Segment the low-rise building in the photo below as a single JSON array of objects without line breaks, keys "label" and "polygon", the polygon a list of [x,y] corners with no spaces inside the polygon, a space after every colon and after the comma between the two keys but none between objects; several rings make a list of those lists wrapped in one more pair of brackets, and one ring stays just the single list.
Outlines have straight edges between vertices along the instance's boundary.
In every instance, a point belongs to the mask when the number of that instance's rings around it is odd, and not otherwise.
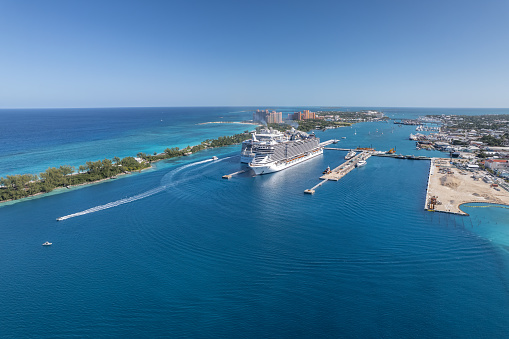
[{"label": "low-rise building", "polygon": [[489,159],[484,161],[484,163],[486,167],[494,171],[504,171],[509,170],[509,160],[495,159]]}]

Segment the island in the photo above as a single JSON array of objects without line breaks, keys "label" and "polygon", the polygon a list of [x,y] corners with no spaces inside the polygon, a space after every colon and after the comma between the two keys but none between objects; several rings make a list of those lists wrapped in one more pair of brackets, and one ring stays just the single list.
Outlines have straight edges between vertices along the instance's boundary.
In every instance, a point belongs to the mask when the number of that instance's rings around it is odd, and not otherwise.
[{"label": "island", "polygon": [[168,148],[162,153],[151,155],[146,154],[142,152],[138,153],[136,157],[129,156],[122,159],[115,157],[111,160],[107,159],[95,161],[87,161],[85,165],[80,165],[77,169],[73,166],[63,165],[57,168],[53,167],[49,168],[44,172],[37,174],[8,175],[0,178],[0,203],[34,196],[50,192],[58,188],[69,188],[93,183],[97,183],[109,179],[114,179],[118,176],[132,173],[134,171],[140,172],[151,167],[151,163],[162,160],[177,157],[186,156],[205,149],[226,146],[240,143],[245,140],[249,139],[251,135],[247,130],[243,133],[237,134],[230,136],[223,136],[216,139],[208,139],[195,146],[188,146],[182,150],[177,147]]}]

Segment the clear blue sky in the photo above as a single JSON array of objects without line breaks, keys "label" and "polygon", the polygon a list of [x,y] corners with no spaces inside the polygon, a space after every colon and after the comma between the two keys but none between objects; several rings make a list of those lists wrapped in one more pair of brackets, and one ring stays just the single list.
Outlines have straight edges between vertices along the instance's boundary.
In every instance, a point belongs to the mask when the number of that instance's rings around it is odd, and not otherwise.
[{"label": "clear blue sky", "polygon": [[450,107],[509,107],[509,1],[505,0],[347,1],[196,1],[190,0],[168,1],[51,1],[0,0],[0,108],[35,107],[185,106],[303,105]]}]

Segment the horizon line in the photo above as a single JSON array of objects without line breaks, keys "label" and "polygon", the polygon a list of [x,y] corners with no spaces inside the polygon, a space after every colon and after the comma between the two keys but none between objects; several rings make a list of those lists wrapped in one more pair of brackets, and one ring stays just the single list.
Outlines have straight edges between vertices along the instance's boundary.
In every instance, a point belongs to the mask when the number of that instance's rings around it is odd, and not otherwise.
[{"label": "horizon line", "polygon": [[288,107],[305,107],[328,108],[326,107],[335,108],[407,108],[420,109],[424,108],[439,109],[509,109],[509,107],[456,107],[450,106],[446,107],[434,106],[394,106],[358,105],[247,105],[243,106],[231,105],[197,105],[195,106],[98,106],[76,107],[0,107],[0,110],[11,110],[24,109],[28,110],[33,109],[102,109],[129,108],[223,108],[221,107],[228,108],[230,107],[235,108],[250,107],[248,108],[265,107],[263,108],[272,107],[276,108],[279,107],[283,108]]}]

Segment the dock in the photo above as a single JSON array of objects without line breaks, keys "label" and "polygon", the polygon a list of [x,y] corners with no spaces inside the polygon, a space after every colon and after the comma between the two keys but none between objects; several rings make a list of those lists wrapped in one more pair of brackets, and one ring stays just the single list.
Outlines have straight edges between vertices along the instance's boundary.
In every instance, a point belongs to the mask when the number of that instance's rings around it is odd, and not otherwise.
[{"label": "dock", "polygon": [[304,193],[309,194],[313,194],[315,193],[315,189],[319,187],[324,184],[324,183],[328,181],[328,179],[326,179],[322,181],[310,189],[306,189],[304,192]]},{"label": "dock", "polygon": [[325,174],[319,178],[322,180],[326,180],[337,181],[354,169],[359,161],[368,159],[372,154],[371,152],[367,152],[363,151],[353,157],[353,158],[346,161],[337,167],[332,170],[331,173]]},{"label": "dock", "polygon": [[240,174],[245,172],[247,170],[241,170],[230,174],[224,175],[221,177],[224,179],[230,179],[235,175]]},{"label": "dock", "polygon": [[400,159],[415,160],[431,160],[432,158],[424,156],[405,155],[399,154],[392,154],[380,153],[376,153],[378,154],[373,154],[373,156],[383,157],[387,157]]},{"label": "dock", "polygon": [[331,144],[339,142],[339,140],[335,139],[331,139],[320,143],[319,145],[320,147],[324,147]]},{"label": "dock", "polygon": [[343,148],[333,147],[323,147],[324,150],[331,150],[346,151],[351,151],[352,149]]},{"label": "dock", "polygon": [[[395,158],[399,159],[416,160],[431,160],[431,158],[430,157],[422,156],[406,155],[398,154],[391,154],[380,152],[372,152],[371,154],[372,156],[385,157]],[[330,150],[345,151],[349,152],[350,151],[365,151],[362,149],[351,149],[345,148],[327,147],[323,147],[324,150]]]},{"label": "dock", "polygon": [[328,181],[337,181],[354,169],[359,161],[368,159],[373,153],[369,151],[361,151],[361,152],[332,170],[331,172],[323,175],[320,178],[322,181],[310,189],[303,190],[305,194],[314,194],[316,189]]},{"label": "dock", "polygon": [[431,160],[431,158],[423,156],[406,155],[396,154],[390,154],[379,152],[377,152],[372,149],[367,149],[365,148],[357,149],[339,148],[333,147],[323,147],[324,150],[353,151],[360,152],[352,158],[344,162],[329,173],[322,175],[319,179],[323,180],[322,182],[314,186],[313,188],[304,190],[304,193],[309,194],[314,194],[316,189],[317,188],[327,181],[337,181],[339,180],[355,168],[358,162],[362,160],[366,160],[372,156],[386,157],[399,159],[416,160]]}]

